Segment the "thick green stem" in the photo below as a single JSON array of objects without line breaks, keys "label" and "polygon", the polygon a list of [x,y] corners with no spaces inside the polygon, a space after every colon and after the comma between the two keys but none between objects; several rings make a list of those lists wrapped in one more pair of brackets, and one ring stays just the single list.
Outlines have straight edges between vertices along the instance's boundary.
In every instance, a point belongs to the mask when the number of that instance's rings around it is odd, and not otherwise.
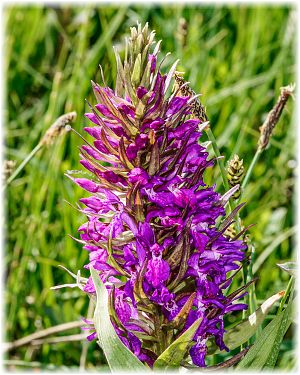
[{"label": "thick green stem", "polygon": [[153,316],[154,318],[154,322],[153,320],[155,331],[155,335],[157,338],[156,348],[157,352],[158,357],[161,353],[162,354],[165,349],[165,339],[163,331],[161,327],[162,323],[162,318],[160,310],[157,308]]}]

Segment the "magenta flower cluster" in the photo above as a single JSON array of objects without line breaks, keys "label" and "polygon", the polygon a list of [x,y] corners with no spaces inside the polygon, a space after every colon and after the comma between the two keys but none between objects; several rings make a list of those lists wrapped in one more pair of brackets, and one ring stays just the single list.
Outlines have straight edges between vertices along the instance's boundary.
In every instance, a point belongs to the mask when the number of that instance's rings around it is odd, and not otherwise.
[{"label": "magenta flower cluster", "polygon": [[[91,194],[79,201],[85,206],[82,210],[89,220],[78,229],[85,248],[89,253],[89,262],[85,267],[94,267],[109,291],[113,311],[112,322],[122,342],[142,361],[151,366],[158,356],[197,319],[201,317],[202,321],[191,344],[189,353],[195,365],[205,366],[208,338],[213,337],[221,350],[228,350],[223,341],[225,314],[248,307],[236,301],[242,293],[229,298],[225,293],[232,281],[227,272],[238,269],[245,256],[246,245],[240,240],[229,239],[217,225],[217,219],[224,216],[226,199],[216,192],[214,187],[207,186],[203,179],[204,170],[213,165],[213,160],[209,160],[205,145],[198,143],[201,133],[201,120],[190,116],[195,98],[181,95],[180,88],[169,94],[175,67],[167,74],[162,74],[157,59],[160,45],[150,54],[154,34],[140,28],[134,29],[128,43],[128,51],[123,65],[117,53],[118,75],[117,89],[113,89],[93,83],[93,88],[97,102],[86,115],[92,124],[84,130],[95,139],[81,147],[81,163],[90,173],[90,179],[74,178],[75,182]],[[96,293],[90,277],[84,288],[87,293]]]}]

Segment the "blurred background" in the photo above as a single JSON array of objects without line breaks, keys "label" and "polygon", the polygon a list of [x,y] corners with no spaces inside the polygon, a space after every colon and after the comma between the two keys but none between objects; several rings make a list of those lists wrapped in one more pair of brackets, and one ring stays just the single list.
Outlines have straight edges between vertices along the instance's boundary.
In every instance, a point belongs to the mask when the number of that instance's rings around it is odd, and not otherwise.
[{"label": "blurred background", "polygon": [[[256,150],[260,126],[277,99],[281,87],[295,81],[295,34],[296,12],[291,6],[244,6],[240,5],[199,7],[195,5],[135,6],[94,5],[92,6],[6,6],[3,15],[5,23],[4,48],[5,98],[4,124],[5,150],[4,159],[15,161],[18,166],[38,143],[51,124],[62,114],[71,111],[77,111],[77,120],[72,126],[82,134],[88,120],[82,115],[88,111],[85,98],[94,103],[90,80],[100,81],[98,63],[102,65],[107,83],[113,87],[116,74],[113,45],[121,50],[130,27],[148,21],[151,28],[156,30],[157,40],[162,39],[162,53],[172,52],[163,69],[167,70],[175,59],[180,58],[179,70],[185,71],[185,76],[196,93],[201,93],[219,147],[227,162],[234,153],[238,153],[247,169]],[[75,273],[87,263],[88,255],[68,234],[77,237],[77,229],[85,220],[66,201],[74,205],[85,193],[64,175],[65,171],[80,169],[78,147],[83,141],[73,133],[64,133],[50,146],[39,151],[22,172],[6,190],[7,221],[5,227],[5,312],[4,329],[6,342],[13,342],[32,333],[64,323],[75,322],[88,315],[89,299],[78,289],[49,290],[54,285],[73,282],[72,276],[57,266],[63,265]],[[244,196],[247,203],[241,214],[244,224],[257,223],[249,232],[255,246],[256,275],[259,279],[256,284],[258,303],[287,286],[289,276],[275,265],[292,259],[294,226],[293,199],[295,159],[295,103],[290,100],[274,132],[270,146],[256,166]],[[98,370],[105,369],[105,358],[95,342],[89,343],[77,337],[83,333],[78,327],[56,333],[55,338],[72,334],[75,341],[52,342],[45,339],[10,350],[5,356],[5,363],[10,370],[29,368],[55,370],[70,368]],[[285,337],[277,366],[288,370],[295,363],[291,328]],[[205,176],[208,183],[216,182],[222,191],[218,166]],[[82,276],[88,276],[87,270],[82,270]]]}]

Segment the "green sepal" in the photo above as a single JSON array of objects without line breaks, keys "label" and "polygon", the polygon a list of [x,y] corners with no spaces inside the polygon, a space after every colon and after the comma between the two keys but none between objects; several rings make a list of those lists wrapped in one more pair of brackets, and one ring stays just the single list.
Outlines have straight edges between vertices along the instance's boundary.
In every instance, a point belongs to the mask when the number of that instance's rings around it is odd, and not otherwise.
[{"label": "green sepal", "polygon": [[124,138],[122,137],[121,137],[119,142],[119,146],[118,151],[119,149],[119,154],[120,160],[123,164],[129,171],[133,169],[134,167],[134,166],[129,160],[126,153],[126,150],[124,142]]},{"label": "green sepal", "polygon": [[148,260],[146,259],[142,267],[138,273],[134,286],[134,296],[136,301],[139,302],[143,303],[146,306],[148,306],[152,304],[151,302],[145,293],[143,289],[143,283],[144,277],[147,271]]},{"label": "green sepal", "polygon": [[148,174],[151,176],[155,175],[160,168],[160,155],[158,143],[159,142],[155,141],[150,156],[150,161],[148,170]]},{"label": "green sepal", "polygon": [[182,327],[186,322],[186,320],[191,309],[193,305],[194,300],[196,296],[196,292],[193,292],[189,297],[179,312],[175,317],[172,322],[172,327],[176,329],[180,329],[184,327]]},{"label": "green sepal", "polygon": [[191,252],[189,240],[187,233],[188,232],[185,232],[183,240],[183,253],[182,251],[180,262],[179,269],[175,278],[171,284],[169,286],[170,290],[174,289],[180,282],[184,276],[187,270],[188,266],[188,260]]},{"label": "green sepal", "polygon": [[140,52],[137,56],[137,57],[134,64],[133,71],[131,77],[131,81],[133,85],[133,87],[137,88],[139,86],[141,78],[141,55]]},{"label": "green sepal", "polygon": [[135,91],[131,83],[131,70],[130,63],[126,63],[125,61],[124,65],[125,83],[125,94],[130,97],[134,105],[136,105],[137,101],[137,96]]},{"label": "green sepal", "polygon": [[116,89],[116,94],[117,96],[121,96],[122,95],[124,91],[125,81],[125,75],[123,65],[119,54],[115,48],[114,47],[114,51],[117,65],[117,70]]}]

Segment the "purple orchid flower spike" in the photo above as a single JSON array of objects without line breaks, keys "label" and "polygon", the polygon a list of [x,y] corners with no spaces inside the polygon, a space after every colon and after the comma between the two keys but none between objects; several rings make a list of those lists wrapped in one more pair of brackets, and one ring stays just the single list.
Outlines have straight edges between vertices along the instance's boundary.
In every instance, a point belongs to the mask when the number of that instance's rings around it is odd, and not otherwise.
[{"label": "purple orchid flower spike", "polygon": [[[239,268],[245,257],[246,244],[242,241],[230,239],[217,224],[225,214],[225,201],[215,188],[206,185],[203,176],[205,170],[213,165],[213,160],[209,160],[205,145],[198,143],[201,133],[199,129],[205,120],[192,117],[192,106],[196,99],[182,94],[184,90],[176,89],[171,94],[170,85],[176,69],[175,63],[167,74],[163,74],[158,63],[159,42],[154,49],[154,33],[139,25],[131,30],[131,36],[127,41],[126,55],[123,62],[116,51],[117,73],[116,90],[92,82],[96,102],[94,106],[90,105],[91,112],[85,115],[92,123],[84,130],[94,138],[93,144],[81,146],[81,163],[90,173],[90,179],[74,178],[76,183],[90,193],[90,197],[81,199],[88,221],[78,229],[85,249],[89,251],[89,262],[85,268],[95,267],[110,293],[113,311],[112,322],[123,343],[142,361],[152,366],[154,361],[175,339],[198,319],[202,321],[191,343],[189,353],[194,364],[201,367],[205,366],[208,339],[213,337],[221,350],[228,350],[223,341],[225,315],[233,311],[248,308],[243,304],[236,304],[236,298],[226,298],[226,289],[231,283],[228,273]],[[87,293],[95,293],[91,277],[84,288]]]}]

